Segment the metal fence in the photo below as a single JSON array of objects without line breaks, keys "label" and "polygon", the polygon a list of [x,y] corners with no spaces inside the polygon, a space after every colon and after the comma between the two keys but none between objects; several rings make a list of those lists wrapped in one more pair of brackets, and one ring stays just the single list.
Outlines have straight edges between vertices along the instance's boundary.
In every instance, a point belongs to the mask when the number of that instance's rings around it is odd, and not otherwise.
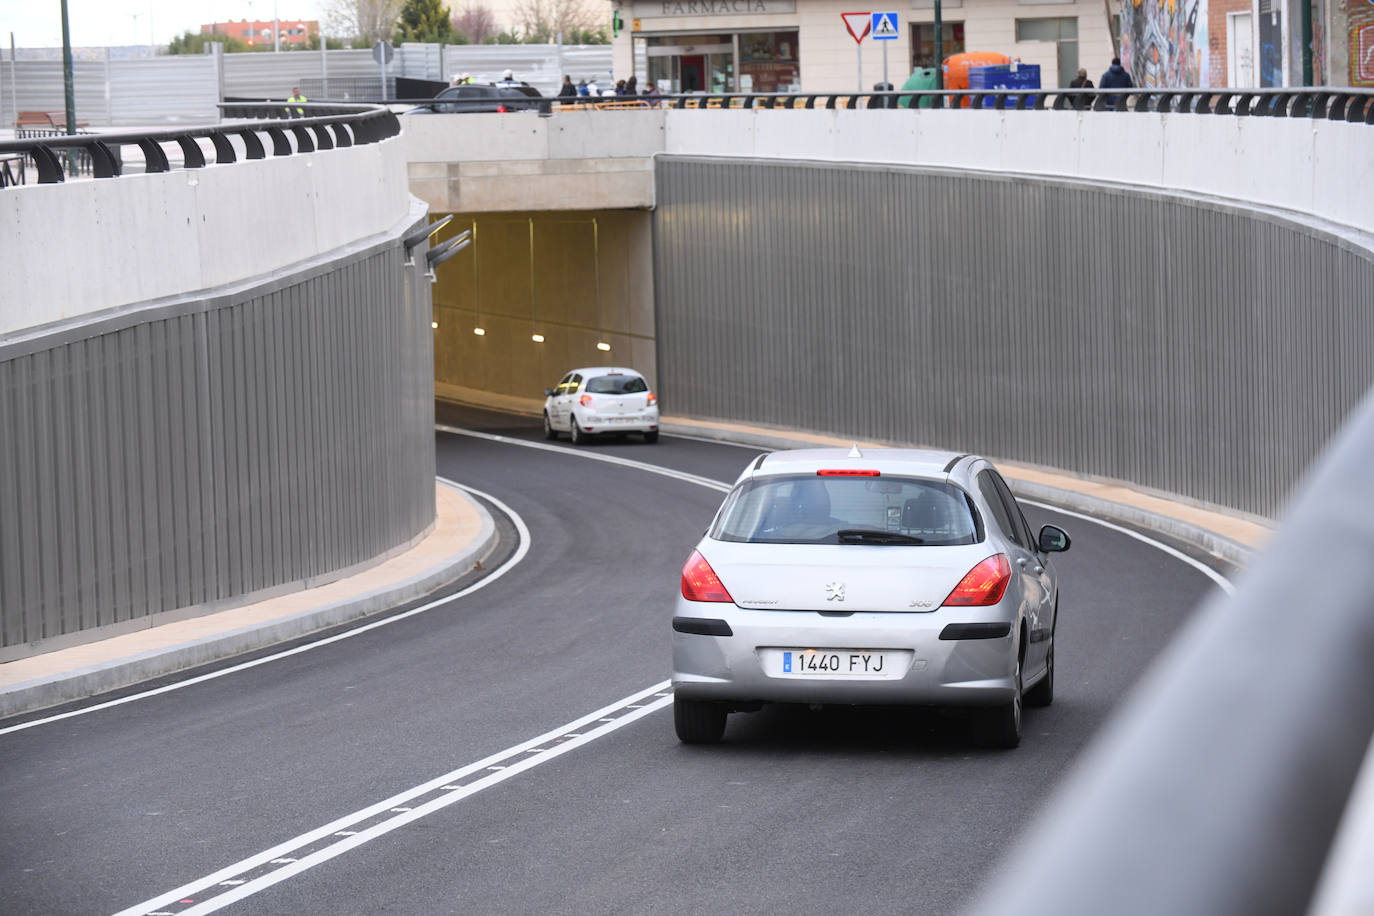
[{"label": "metal fence", "polygon": [[1374,282],[1374,252],[1309,226],[1255,211],[1138,191],[1019,177],[939,173],[910,168],[659,157],[653,243],[662,398],[683,414],[967,450],[1117,479],[1266,517],[1276,515],[1294,482],[1374,381],[1374,328],[1369,305]]},{"label": "metal fence", "polygon": [[398,238],[316,269],[214,297],[190,296],[148,314],[139,311],[73,327],[27,342],[0,342],[0,471],[0,662],[23,653],[26,644],[42,640],[55,649],[63,638],[102,627],[105,634],[218,606],[239,596],[320,576],[371,559],[419,534],[433,521],[432,362],[429,285],[421,267],[407,268]]},{"label": "metal fence", "polygon": [[[214,56],[206,55],[96,61],[74,60],[73,69],[77,121],[93,125],[135,125],[144,126],[213,120],[215,103],[219,100],[219,80]],[[34,60],[0,61],[0,125],[13,125],[21,111],[65,112],[65,97],[61,61]]]},{"label": "metal fence", "polygon": [[[507,69],[547,95],[556,93],[563,74],[605,80],[611,69],[611,46],[406,44],[402,45],[385,71],[386,83],[383,91],[383,69],[373,59],[371,50],[298,51],[271,53],[176,55],[153,58],[111,59],[107,50],[104,60],[76,60],[73,71],[77,120],[92,126],[153,126],[170,123],[207,123],[216,119],[215,103],[232,98],[285,98],[298,86],[314,99],[374,101],[393,97],[396,78],[449,82],[454,74],[467,72],[480,81],[495,81]],[[13,125],[20,111],[62,112],[66,108],[61,61],[7,59],[7,52],[0,52],[0,125]]]}]

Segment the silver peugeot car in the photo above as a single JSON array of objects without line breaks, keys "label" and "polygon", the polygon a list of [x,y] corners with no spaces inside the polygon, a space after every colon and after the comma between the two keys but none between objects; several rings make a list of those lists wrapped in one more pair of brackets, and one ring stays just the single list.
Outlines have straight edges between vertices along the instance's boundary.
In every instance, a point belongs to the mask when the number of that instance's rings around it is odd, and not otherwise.
[{"label": "silver peugeot car", "polygon": [[934,450],[842,449],[781,451],[760,456],[744,470],[684,567],[673,620],[674,720],[679,740],[690,743],[718,743],[731,711],[753,711],[766,702],[821,704],[890,704],[970,707],[979,741],[991,747],[1015,747],[1020,741],[1023,702],[1042,707],[1052,702],[1058,590],[1051,554],[1069,549],[1070,539],[1062,529],[1048,524],[1033,534],[1005,481],[988,459]]}]

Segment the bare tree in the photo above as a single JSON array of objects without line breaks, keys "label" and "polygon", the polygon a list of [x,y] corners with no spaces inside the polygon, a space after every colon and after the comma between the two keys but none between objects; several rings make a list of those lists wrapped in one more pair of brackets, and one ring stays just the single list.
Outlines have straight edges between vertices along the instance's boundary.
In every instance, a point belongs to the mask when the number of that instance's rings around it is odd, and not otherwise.
[{"label": "bare tree", "polygon": [[564,34],[565,40],[575,32],[591,31],[601,24],[598,16],[589,9],[586,0],[520,0],[515,10],[515,17],[523,33],[524,41],[552,42],[560,31]]},{"label": "bare tree", "polygon": [[452,24],[455,31],[461,33],[471,44],[483,44],[489,37],[493,38],[499,33],[492,10],[483,4],[470,2],[453,15]]},{"label": "bare tree", "polygon": [[390,40],[404,0],[327,0],[323,5],[326,27],[332,34],[364,37],[372,42]]}]

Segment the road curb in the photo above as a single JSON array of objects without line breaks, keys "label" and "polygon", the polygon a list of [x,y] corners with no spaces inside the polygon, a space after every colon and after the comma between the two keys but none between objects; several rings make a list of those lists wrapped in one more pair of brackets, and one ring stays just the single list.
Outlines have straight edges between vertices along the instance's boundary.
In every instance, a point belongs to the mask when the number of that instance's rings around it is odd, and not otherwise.
[{"label": "road curb", "polygon": [[[1182,519],[1063,487],[1058,487],[1022,478],[1015,467],[1003,464],[1000,469],[1017,496],[1052,503],[1058,506],[1172,538],[1196,547],[1230,564],[1241,567],[1246,566],[1257,550],[1205,527]],[[841,443],[839,436],[792,436],[783,431],[726,430],[715,424],[697,424],[681,418],[662,421],[661,430],[666,434],[675,434],[772,449],[831,447]]]},{"label": "road curb", "polygon": [[482,524],[476,537],[439,563],[409,578],[266,622],[251,624],[173,645],[0,687],[0,719],[83,699],[204,664],[261,649],[374,614],[425,595],[470,571],[474,563],[489,552],[497,540],[495,521],[483,503],[454,487],[476,511]]}]

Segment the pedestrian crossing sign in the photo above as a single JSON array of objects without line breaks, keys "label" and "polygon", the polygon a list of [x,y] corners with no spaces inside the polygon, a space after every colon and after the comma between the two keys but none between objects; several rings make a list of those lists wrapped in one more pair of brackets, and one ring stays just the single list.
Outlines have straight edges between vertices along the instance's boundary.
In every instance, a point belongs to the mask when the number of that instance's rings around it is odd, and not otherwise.
[{"label": "pedestrian crossing sign", "polygon": [[899,38],[898,16],[896,12],[872,12],[871,17],[871,35],[874,40],[895,40]]}]

